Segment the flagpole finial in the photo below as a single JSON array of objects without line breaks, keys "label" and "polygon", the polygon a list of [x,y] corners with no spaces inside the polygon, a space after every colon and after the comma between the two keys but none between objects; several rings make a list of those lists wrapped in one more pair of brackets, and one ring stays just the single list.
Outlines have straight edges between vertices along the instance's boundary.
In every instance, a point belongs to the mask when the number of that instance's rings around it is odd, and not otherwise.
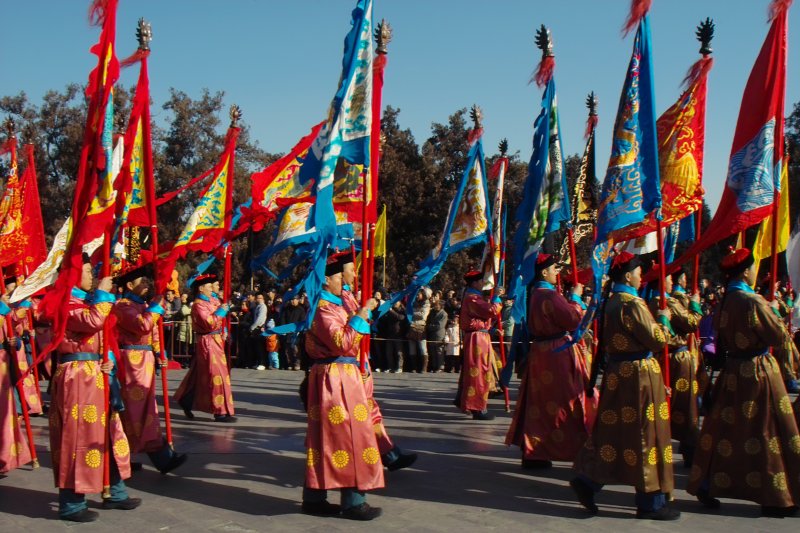
[{"label": "flagpole finial", "polygon": [[150,51],[150,43],[152,39],[152,31],[151,24],[144,19],[145,18],[140,18],[138,22],[136,33],[136,37],[139,44],[139,50],[144,51]]},{"label": "flagpole finial", "polygon": [[550,30],[543,23],[537,31],[536,30],[535,41],[537,46],[542,52],[542,58],[550,57],[554,57],[552,38]]},{"label": "flagpole finial", "polygon": [[597,97],[593,91],[589,93],[586,99],[586,105],[589,111],[589,116],[597,116],[597,108],[599,101]]},{"label": "flagpole finial", "polygon": [[711,42],[714,36],[715,25],[712,18],[706,18],[706,20],[702,22],[697,26],[696,35],[697,40],[700,42],[701,46],[699,53],[703,55],[704,57],[709,55],[714,51],[711,47]]},{"label": "flagpole finial", "polygon": [[382,19],[375,29],[374,35],[377,45],[376,53],[384,55],[388,53],[388,43],[392,40],[393,34],[390,24],[384,19]]},{"label": "flagpole finial", "polygon": [[470,110],[470,117],[473,121],[475,125],[475,129],[481,129],[482,127],[483,114],[481,108],[475,103]]},{"label": "flagpole finial", "polygon": [[233,128],[238,127],[238,123],[242,116],[241,108],[237,104],[233,104],[230,109],[229,115],[231,119],[230,127]]},{"label": "flagpole finial", "polygon": [[3,126],[7,133],[9,138],[15,136],[16,126],[15,122],[13,118],[9,116],[4,122]]},{"label": "flagpole finial", "polygon": [[500,153],[500,157],[505,157],[507,153],[508,149],[508,142],[507,138],[503,138],[500,142],[498,146]]},{"label": "flagpole finial", "polygon": [[542,52],[542,57],[530,81],[535,83],[540,87],[544,87],[552,78],[555,66],[555,60],[551,32],[546,26],[542,24],[535,34],[535,42],[537,46]]}]

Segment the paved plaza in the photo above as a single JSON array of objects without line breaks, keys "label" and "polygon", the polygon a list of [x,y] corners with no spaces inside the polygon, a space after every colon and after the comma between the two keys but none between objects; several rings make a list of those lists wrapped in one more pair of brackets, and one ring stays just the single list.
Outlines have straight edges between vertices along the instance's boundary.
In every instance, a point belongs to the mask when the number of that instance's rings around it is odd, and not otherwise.
[{"label": "paved plaza", "polygon": [[[319,531],[443,531],[464,533],[474,531],[622,531],[633,528],[639,531],[798,531],[800,519],[761,519],[756,504],[723,500],[722,510],[708,514],[684,490],[688,471],[676,464],[676,506],[684,513],[680,522],[661,523],[634,520],[633,491],[627,487],[609,487],[599,495],[600,516],[590,517],[577,505],[567,482],[572,475],[569,463],[559,463],[547,472],[522,471],[519,462],[519,450],[502,444],[512,415],[503,412],[502,400],[492,400],[491,409],[498,417],[492,422],[475,422],[452,407],[457,374],[376,374],[376,396],[382,406],[389,433],[400,447],[420,453],[413,468],[386,474],[387,487],[368,495],[369,503],[384,508],[384,516],[370,523],[312,517],[299,514],[304,464],[305,414],[301,411],[297,390],[301,372],[234,369],[232,376],[238,421],[234,426],[211,422],[211,416],[198,412],[194,421],[187,421],[180,409],[172,412],[176,449],[190,453],[189,461],[174,474],[162,476],[148,464],[129,481],[130,495],[143,498],[143,505],[135,511],[100,510],[100,519],[93,524],[70,524],[57,519],[57,492],[53,485],[45,417],[34,419],[41,469],[26,467],[0,479],[0,532],[89,531],[167,531],[172,532]],[[170,386],[173,391],[186,371],[170,371]],[[91,495],[91,508],[100,508],[100,495]],[[331,500],[338,503],[338,495],[331,494]]]}]

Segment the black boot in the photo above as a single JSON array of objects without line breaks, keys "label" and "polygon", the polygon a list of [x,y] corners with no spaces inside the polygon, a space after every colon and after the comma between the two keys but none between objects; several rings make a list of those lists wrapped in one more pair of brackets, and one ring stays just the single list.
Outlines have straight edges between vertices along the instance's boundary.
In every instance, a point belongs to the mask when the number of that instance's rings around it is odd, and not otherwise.
[{"label": "black boot", "polygon": [[794,516],[798,513],[798,506],[783,507],[765,506],[761,506],[761,514],[765,517],[782,518]]},{"label": "black boot", "polygon": [[301,512],[308,515],[325,517],[338,515],[341,511],[340,505],[330,503],[326,500],[318,502],[302,502],[301,508]]},{"label": "black boot", "polygon": [[85,508],[80,511],[60,517],[61,520],[81,523],[92,522],[96,520],[99,515],[97,512]]},{"label": "black boot", "polygon": [[571,487],[577,496],[579,502],[590,514],[597,514],[599,510],[594,500],[594,492],[591,487],[587,485],[584,481],[579,478],[573,478],[570,482]]},{"label": "black boot", "polygon": [[364,521],[372,520],[382,515],[382,509],[377,507],[371,507],[366,502],[357,506],[351,507],[342,511],[342,517],[353,520]]}]

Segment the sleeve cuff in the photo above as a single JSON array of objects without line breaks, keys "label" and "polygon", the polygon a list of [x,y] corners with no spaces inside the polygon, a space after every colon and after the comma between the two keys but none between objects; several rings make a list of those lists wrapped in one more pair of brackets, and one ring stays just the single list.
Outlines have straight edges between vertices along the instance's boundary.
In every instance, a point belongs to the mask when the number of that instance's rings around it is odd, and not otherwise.
[{"label": "sleeve cuff", "polygon": [[103,303],[113,303],[117,300],[114,295],[108,292],[99,289],[95,291],[92,303],[94,304]]},{"label": "sleeve cuff", "polygon": [[570,300],[576,303],[580,306],[582,310],[586,310],[586,305],[582,299],[581,297],[574,293],[570,293]]},{"label": "sleeve cuff", "polygon": [[225,317],[228,313],[228,309],[227,309],[222,306],[221,305],[214,313],[215,316],[221,317]]},{"label": "sleeve cuff", "polygon": [[495,304],[501,304],[502,302],[502,301],[499,296],[494,296],[492,300],[492,303]]},{"label": "sleeve cuff", "polygon": [[161,305],[157,304],[152,304],[148,307],[148,311],[159,315],[163,315],[165,312],[164,308]]},{"label": "sleeve cuff", "polygon": [[694,313],[702,315],[703,314],[702,309],[699,303],[693,300],[691,301],[690,302],[689,307],[690,311],[694,312]]},{"label": "sleeve cuff", "polygon": [[657,322],[667,328],[668,332],[672,335],[674,335],[674,331],[671,326],[671,324],[669,320],[666,316],[661,315],[657,315]]},{"label": "sleeve cuff", "polygon": [[363,335],[367,335],[370,334],[370,327],[368,322],[358,315],[354,315],[349,321],[348,324],[357,332]]},{"label": "sleeve cuff", "polygon": [[0,301],[0,315],[3,316],[7,315],[11,310],[9,306],[4,302]]}]

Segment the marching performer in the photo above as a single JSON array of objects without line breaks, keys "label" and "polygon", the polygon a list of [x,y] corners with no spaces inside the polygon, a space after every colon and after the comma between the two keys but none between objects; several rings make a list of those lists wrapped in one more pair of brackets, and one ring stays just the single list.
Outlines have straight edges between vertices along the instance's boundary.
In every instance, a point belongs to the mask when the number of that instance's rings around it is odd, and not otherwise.
[{"label": "marching performer", "polygon": [[715,384],[714,399],[709,416],[705,417],[687,491],[709,508],[720,507],[719,497],[748,500],[761,504],[763,516],[783,517],[796,514],[800,500],[800,437],[791,402],[782,379],[779,365],[769,350],[785,342],[788,334],[766,300],[752,290],[751,285],[755,280],[757,266],[749,249],[742,248],[732,252],[722,260],[721,267],[728,280],[725,294],[714,320],[717,331],[717,350],[727,355],[724,368]]},{"label": "marching performer", "polygon": [[202,274],[193,281],[192,288],[196,294],[191,313],[193,328],[197,339],[196,352],[189,369],[173,398],[182,407],[187,418],[194,419],[193,409],[213,414],[216,422],[232,423],[236,421],[229,373],[224,349],[223,330],[226,316],[229,310],[228,304],[220,304],[213,294],[213,285],[217,278],[216,274]]},{"label": "marching performer", "polygon": [[100,280],[95,291],[90,294],[94,281],[89,257],[84,254],[84,262],[79,287],[73,288],[69,304],[66,333],[58,348],[58,363],[52,383],[52,400],[49,420],[51,453],[55,483],[59,490],[59,516],[66,521],[87,522],[97,519],[97,513],[88,509],[84,495],[103,491],[103,464],[106,445],[106,432],[110,432],[110,484],[110,498],[104,499],[103,508],[129,510],[138,507],[142,500],[129,497],[123,479],[130,477],[130,449],[119,415],[116,411],[107,418],[107,409],[111,407],[104,404],[104,381],[101,373],[111,374],[114,366],[113,360],[102,364],[103,326],[111,311],[114,301],[112,279],[107,277]]},{"label": "marching performer", "polygon": [[[16,356],[18,369],[23,374],[33,363],[30,344],[34,338],[32,325],[29,319],[29,310],[32,305],[30,300],[26,299],[16,304],[12,304],[12,310],[8,317],[15,337],[8,341],[13,344],[10,348],[10,353]],[[24,398],[27,404],[29,415],[34,416],[42,415],[43,411],[39,390],[39,384],[36,379],[36,373],[32,372],[23,380],[22,386]],[[17,276],[9,276],[4,279],[6,294],[10,297],[17,285]],[[20,401],[17,389],[14,388],[16,401]],[[21,405],[17,405],[18,411],[21,412]],[[18,376],[12,375],[14,380]]]},{"label": "marching performer", "polygon": [[7,304],[8,297],[4,295],[0,303],[0,474],[4,474],[31,461],[29,447],[25,433],[19,422],[19,417],[15,406],[14,387],[11,374],[13,363],[8,352],[5,348],[6,334],[5,321],[11,311]]},{"label": "marching performer", "polygon": [[[391,471],[395,471],[412,465],[417,460],[417,453],[406,453],[396,446],[388,435],[384,426],[381,410],[377,402],[374,398],[374,383],[368,358],[366,364],[366,373],[362,377],[368,402],[371,412],[371,417],[376,436],[383,465]],[[343,265],[342,279],[344,283],[341,298],[345,309],[350,317],[356,315],[361,308],[351,290],[356,278],[356,273],[352,253],[344,252],[348,254]]]},{"label": "marching performer", "polygon": [[552,466],[552,460],[573,461],[587,438],[591,427],[591,420],[586,408],[586,401],[597,401],[587,397],[585,391],[589,375],[581,345],[577,344],[563,350],[558,349],[570,341],[569,333],[577,328],[583,315],[580,299],[584,288],[580,283],[573,288],[568,301],[556,288],[559,267],[554,256],[542,253],[537,256],[535,285],[530,298],[528,325],[532,340],[526,371],[523,375],[514,415],[505,440],[507,445],[516,444],[522,449],[522,468],[547,468]]},{"label": "marching performer", "polygon": [[576,457],[575,468],[578,474],[570,483],[581,504],[593,514],[598,512],[594,497],[604,484],[621,484],[633,486],[636,490],[637,518],[659,520],[677,520],[681,512],[666,506],[666,496],[674,487],[668,402],[660,366],[653,354],[662,351],[670,336],[670,309],[660,310],[656,321],[637,292],[641,284],[641,264],[639,258],[623,251],[614,258],[610,271],[613,292],[606,303],[603,314],[600,351],[607,355],[608,359],[599,399],[598,416],[593,431]]},{"label": "marching performer", "polygon": [[482,295],[483,279],[484,274],[479,271],[470,271],[464,277],[467,287],[463,298],[459,322],[464,335],[463,367],[459,382],[459,390],[454,403],[464,412],[470,412],[475,420],[493,420],[494,416],[488,413],[487,408],[489,394],[496,388],[495,367],[496,358],[488,329],[499,313],[501,306],[501,299],[497,296],[490,302]]},{"label": "marching performer", "polygon": [[[371,520],[381,515],[382,509],[368,506],[365,492],[384,486],[383,470],[367,396],[358,365],[358,355],[362,337],[370,333],[368,319],[377,302],[372,298],[350,319],[342,301],[342,270],[350,252],[329,255],[325,271],[325,282],[311,327],[306,336],[306,350],[311,363],[307,393],[308,417],[306,441],[307,456],[302,508],[303,513],[321,516],[332,516],[340,513],[345,518],[356,520]],[[330,504],[327,500],[327,489],[341,489],[341,505]]]},{"label": "marching performer", "polygon": [[[685,274],[681,271],[665,277],[664,286],[667,297],[667,305],[671,313],[672,334],[669,343],[669,371],[671,392],[670,411],[671,432],[672,438],[680,443],[679,450],[683,457],[685,467],[691,468],[693,456],[699,434],[698,409],[699,376],[698,367],[699,363],[695,346],[690,346],[690,338],[697,332],[702,314],[702,310],[699,303],[699,295],[695,294],[690,299],[686,293],[678,290],[674,280],[685,279]],[[660,296],[656,295],[650,302],[649,307],[655,317],[659,308]],[[652,271],[657,273],[659,266],[654,264]]]},{"label": "marching performer", "polygon": [[161,295],[154,297],[148,306],[146,300],[152,287],[153,267],[149,264],[118,275],[114,283],[124,291],[122,298],[117,302],[112,311],[116,321],[115,325],[120,352],[118,358],[121,385],[125,408],[121,415],[132,453],[147,453],[153,464],[164,475],[186,462],[186,454],[176,454],[162,434],[157,401],[157,382],[155,378],[155,365],[160,363],[156,358],[155,352],[160,352],[158,322],[164,311]]}]

